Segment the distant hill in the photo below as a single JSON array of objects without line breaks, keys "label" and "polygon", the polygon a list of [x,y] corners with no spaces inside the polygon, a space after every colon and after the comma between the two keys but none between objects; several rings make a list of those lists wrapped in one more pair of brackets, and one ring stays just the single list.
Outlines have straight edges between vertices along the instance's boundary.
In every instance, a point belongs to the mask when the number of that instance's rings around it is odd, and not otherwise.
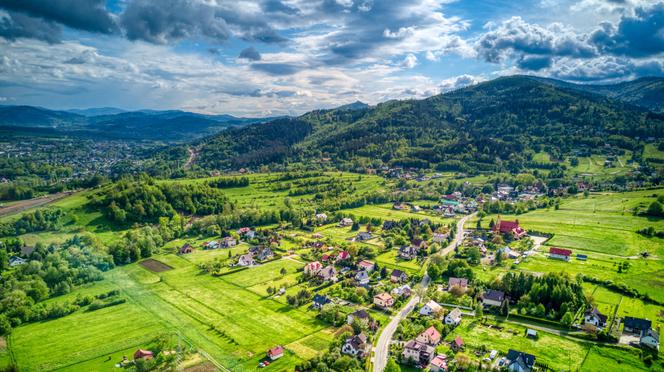
[{"label": "distant hill", "polygon": [[340,111],[347,110],[361,110],[366,109],[370,107],[369,105],[360,101],[355,101],[355,102],[337,107],[335,110],[342,110]]},{"label": "distant hill", "polygon": [[0,125],[7,126],[34,127],[69,128],[80,127],[85,125],[87,121],[85,117],[81,115],[65,111],[55,111],[39,107],[27,106],[0,106]]},{"label": "distant hill", "polygon": [[63,111],[59,111],[30,106],[0,106],[0,127],[21,127],[25,128],[24,132],[29,132],[30,128],[55,128],[54,135],[60,134],[64,135],[111,138],[142,140],[181,141],[187,141],[215,134],[224,129],[269,121],[277,118],[241,118],[228,115],[207,115],[177,110],[158,111],[154,110],[146,110],[127,112],[113,108],[99,108]]},{"label": "distant hill", "polygon": [[[664,117],[620,100],[523,76],[516,76],[497,79],[422,100],[390,101],[362,110],[333,109],[312,111],[297,118],[279,122],[278,127],[284,129],[277,144],[270,133],[274,131],[272,123],[257,126],[253,125],[221,133],[199,143],[197,164],[208,170],[289,162],[311,164],[328,159],[335,165],[344,169],[355,169],[359,163],[375,168],[384,165],[467,172],[519,171],[535,165],[548,169],[556,166],[555,160],[574,153],[598,151],[607,143],[624,150],[636,149],[639,145],[636,137],[664,138]],[[533,154],[544,149],[551,155],[555,163],[547,165],[534,164]],[[274,148],[276,144],[280,156],[255,156],[260,149]]]},{"label": "distant hill", "polygon": [[664,78],[660,77],[644,77],[632,81],[628,81],[614,84],[575,84],[552,79],[540,78],[533,78],[540,81],[560,87],[594,93],[642,107],[655,112],[664,113]]},{"label": "distant hill", "polygon": [[110,107],[102,107],[98,108],[76,109],[70,109],[65,111],[85,116],[111,115],[118,114],[126,112],[126,110]]}]

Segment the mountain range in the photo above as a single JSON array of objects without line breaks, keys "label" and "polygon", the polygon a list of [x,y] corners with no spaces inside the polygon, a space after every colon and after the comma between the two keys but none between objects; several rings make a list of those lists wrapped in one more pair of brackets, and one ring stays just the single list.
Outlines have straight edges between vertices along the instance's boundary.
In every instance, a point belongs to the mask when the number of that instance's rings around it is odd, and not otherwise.
[{"label": "mountain range", "polygon": [[[261,124],[231,129],[197,142],[197,165],[205,169],[225,169],[269,164],[278,165],[296,162],[307,164],[330,161],[337,167],[352,169],[363,167],[400,166],[468,172],[487,171],[518,171],[533,165],[533,154],[545,149],[555,161],[563,159],[566,155],[597,152],[609,145],[620,151],[630,151],[640,146],[635,138],[664,137],[664,115],[649,108],[662,107],[664,93],[654,100],[655,92],[663,87],[661,78],[618,84],[613,88],[606,86],[581,87],[568,83],[525,76],[512,76],[497,79],[421,100],[390,101],[369,107],[365,106],[350,110],[344,107],[330,110],[316,110],[295,118],[285,118]],[[552,165],[538,165],[547,169]]]},{"label": "mountain range", "polygon": [[115,108],[96,108],[62,111],[30,106],[0,106],[0,127],[20,127],[23,133],[33,128],[36,133],[40,131],[36,129],[51,128],[50,133],[94,137],[140,140],[186,141],[214,134],[226,128],[265,122],[276,119],[275,117],[261,118],[243,118],[225,114],[219,115],[207,115],[177,110],[157,111],[153,110],[127,111]]}]

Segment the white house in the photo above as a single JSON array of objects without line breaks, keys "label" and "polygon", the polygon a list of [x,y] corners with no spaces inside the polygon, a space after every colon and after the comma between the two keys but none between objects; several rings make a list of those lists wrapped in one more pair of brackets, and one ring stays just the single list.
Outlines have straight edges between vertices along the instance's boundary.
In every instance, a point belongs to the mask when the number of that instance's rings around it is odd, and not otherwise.
[{"label": "white house", "polygon": [[659,350],[659,335],[654,329],[650,328],[648,330],[644,330],[641,335],[640,340],[640,345],[645,346],[651,348],[655,350]]},{"label": "white house", "polygon": [[456,326],[461,322],[462,316],[461,312],[459,308],[455,308],[446,315],[444,320],[445,324],[449,325],[453,325]]},{"label": "white house", "polygon": [[248,253],[248,254],[241,255],[238,260],[238,265],[241,266],[251,266],[255,265],[255,261],[252,255]]},{"label": "white house", "polygon": [[360,285],[364,285],[368,284],[370,280],[369,275],[366,270],[361,270],[355,275],[355,279]]},{"label": "white house", "polygon": [[491,289],[488,289],[482,296],[483,305],[490,306],[501,307],[505,300],[505,294],[504,292]]},{"label": "white house", "polygon": [[350,218],[342,218],[339,223],[339,226],[344,227],[353,225],[353,220]]},{"label": "white house", "polygon": [[600,313],[596,307],[591,310],[587,310],[584,314],[584,324],[588,325],[592,325],[596,327],[600,327],[600,328],[605,326],[607,321],[607,316]]},{"label": "white house", "polygon": [[320,213],[315,215],[315,219],[319,222],[323,222],[323,223],[327,221],[328,217],[325,213]]},{"label": "white house", "polygon": [[433,241],[437,243],[441,243],[445,241],[447,239],[448,235],[449,234],[443,233],[435,233],[437,232],[433,233]]},{"label": "white house", "polygon": [[430,316],[434,313],[439,312],[443,309],[442,308],[436,301],[430,300],[420,309],[420,315]]},{"label": "white house", "polygon": [[20,257],[14,256],[9,259],[9,266],[12,267],[13,267],[25,264],[28,261]]},{"label": "white house", "polygon": [[367,340],[366,336],[362,333],[358,334],[347,339],[342,347],[342,353],[349,355],[362,357],[366,355],[367,349]]}]

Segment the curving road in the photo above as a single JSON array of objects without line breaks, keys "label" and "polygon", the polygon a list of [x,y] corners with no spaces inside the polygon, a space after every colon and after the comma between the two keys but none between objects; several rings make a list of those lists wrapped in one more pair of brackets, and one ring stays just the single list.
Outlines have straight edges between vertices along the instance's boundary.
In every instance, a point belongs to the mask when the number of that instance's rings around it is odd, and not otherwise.
[{"label": "curving road", "polygon": [[[415,294],[413,296],[399,312],[390,318],[390,322],[386,325],[379,337],[374,349],[373,364],[373,372],[382,372],[386,365],[389,354],[389,347],[394,333],[400,321],[406,317],[420,300],[419,295]],[[445,255],[451,253],[462,240],[464,236],[464,227],[466,220],[475,215],[474,213],[461,218],[457,224],[457,229],[454,240],[447,246],[436,254]],[[430,279],[425,270],[425,274],[420,284],[425,288],[428,286]]]}]

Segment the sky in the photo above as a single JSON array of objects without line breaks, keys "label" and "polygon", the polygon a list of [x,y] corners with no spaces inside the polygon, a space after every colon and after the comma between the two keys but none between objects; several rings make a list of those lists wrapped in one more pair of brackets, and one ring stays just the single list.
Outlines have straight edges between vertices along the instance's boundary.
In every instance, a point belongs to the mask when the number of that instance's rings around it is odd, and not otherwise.
[{"label": "sky", "polygon": [[0,0],[0,104],[40,106],[55,109],[114,107],[125,109],[180,109],[203,113],[248,116],[297,115],[314,109],[329,108],[359,100],[371,104],[394,99],[419,99],[506,75],[529,74],[580,83],[609,83],[649,76],[664,76],[664,0],[582,0],[572,1],[532,0],[444,1],[427,0]]}]

